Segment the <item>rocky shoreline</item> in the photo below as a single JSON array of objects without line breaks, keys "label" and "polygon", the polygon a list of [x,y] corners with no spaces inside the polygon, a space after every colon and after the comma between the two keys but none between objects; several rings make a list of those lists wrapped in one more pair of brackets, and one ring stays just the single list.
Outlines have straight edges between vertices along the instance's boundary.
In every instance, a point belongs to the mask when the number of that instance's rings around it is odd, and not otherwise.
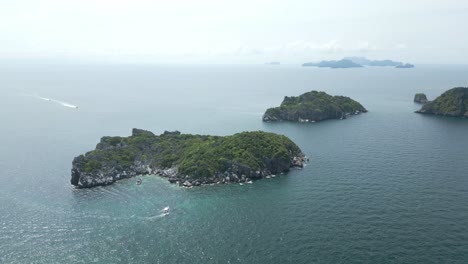
[{"label": "rocky shoreline", "polygon": [[[120,172],[116,168],[111,168],[106,172],[101,172],[97,174],[79,172],[78,166],[79,162],[75,158],[72,170],[72,183],[74,180],[77,184],[74,187],[81,188],[88,188],[98,186],[104,186],[112,184],[118,180],[140,176],[155,175],[165,178],[171,183],[184,187],[218,184],[247,183],[257,180],[276,176],[277,175],[268,170],[269,169],[253,171],[247,175],[242,173],[242,170],[226,171],[209,177],[199,178],[194,178],[187,175],[182,175],[178,173],[178,168],[174,166],[169,168],[152,168],[148,165],[136,166],[128,170],[124,170]],[[295,168],[302,169],[309,160],[304,154],[303,156],[294,157],[292,162],[290,168]],[[282,174],[286,172],[286,171],[279,173]],[[77,178],[79,178],[78,182],[76,182]]]},{"label": "rocky shoreline", "polygon": [[[158,137],[148,131],[134,129],[131,137],[103,137],[95,150],[75,158],[72,163],[71,178],[71,184],[78,188],[87,188],[108,185],[122,179],[143,175],[159,175],[172,183],[187,187],[214,184],[245,183],[287,172],[291,168],[303,168],[308,159],[297,146],[285,136],[263,132],[244,132],[232,136],[220,137],[192,135],[185,135],[178,132],[166,132]],[[207,159],[203,155],[211,150],[217,155],[211,155]],[[252,153],[263,153],[257,157],[252,157]],[[167,158],[175,159],[170,163],[165,162]],[[192,162],[194,167],[186,166]],[[253,148],[253,144],[259,144]],[[191,153],[194,149],[196,153]]]},{"label": "rocky shoreline", "polygon": [[[265,178],[275,177],[277,175],[268,170],[259,170],[252,173],[248,176],[244,174],[239,175],[234,172],[230,171],[226,171],[223,173],[219,173],[215,176],[196,179],[181,175],[177,173],[177,167],[166,169],[160,169],[155,171],[155,174],[161,177],[166,178],[170,183],[177,184],[183,187],[188,187],[206,185],[221,184],[244,183],[251,183],[253,181]],[[304,156],[300,157],[295,157],[294,161],[291,165],[291,168],[303,168],[308,160],[308,158]],[[284,174],[284,172],[280,172],[280,174]]]},{"label": "rocky shoreline", "polygon": [[331,119],[345,119],[350,116],[368,112],[360,103],[346,96],[333,96],[329,95],[324,92],[315,91],[311,91],[298,96],[286,96],[279,107],[268,108],[261,119],[265,122],[270,122],[285,121],[305,123],[313,123]]},{"label": "rocky shoreline", "polygon": [[415,111],[415,113],[424,114],[437,115],[451,117],[459,117],[468,118],[468,88],[464,87],[457,87],[448,90],[443,93],[433,101],[428,101],[422,106],[420,110]]}]

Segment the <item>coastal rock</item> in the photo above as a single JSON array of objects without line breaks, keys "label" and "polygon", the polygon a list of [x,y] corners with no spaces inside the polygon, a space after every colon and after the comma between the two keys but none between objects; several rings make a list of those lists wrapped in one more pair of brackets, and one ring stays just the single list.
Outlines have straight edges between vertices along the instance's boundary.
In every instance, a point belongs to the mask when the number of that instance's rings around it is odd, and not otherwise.
[{"label": "coastal rock", "polygon": [[183,184],[184,187],[191,187],[192,185],[192,183],[190,181],[186,180]]},{"label": "coastal rock", "polygon": [[348,116],[367,112],[367,110],[359,103],[348,97],[342,96],[332,96],[325,93],[326,92],[311,91],[296,97],[294,96],[290,97],[286,96],[279,107],[271,108],[267,109],[262,119],[267,122],[278,121],[308,122],[312,123],[330,119],[344,119]]},{"label": "coastal rock", "polygon": [[416,94],[415,94],[414,98],[414,102],[417,103],[424,104],[428,102],[426,95],[423,93],[418,93]]},{"label": "coastal rock", "polygon": [[430,114],[446,116],[457,117],[468,117],[468,88],[462,87],[458,87],[449,90],[445,92],[433,101],[429,102],[422,106],[420,110],[416,111],[416,113],[426,114]]},{"label": "coastal rock", "polygon": [[79,188],[86,188],[111,184],[118,180],[138,175],[155,174],[167,178],[170,183],[177,183],[186,187],[198,186],[203,184],[222,183],[234,183],[246,181],[252,179],[259,179],[267,175],[286,172],[292,167],[302,167],[306,160],[304,155],[298,146],[288,138],[284,136],[260,131],[254,132],[244,132],[224,137],[182,134],[178,131],[172,132],[165,132],[161,135],[157,136],[147,130],[133,129],[131,137],[102,137],[95,150],[75,158],[72,163],[71,178],[71,184]]}]

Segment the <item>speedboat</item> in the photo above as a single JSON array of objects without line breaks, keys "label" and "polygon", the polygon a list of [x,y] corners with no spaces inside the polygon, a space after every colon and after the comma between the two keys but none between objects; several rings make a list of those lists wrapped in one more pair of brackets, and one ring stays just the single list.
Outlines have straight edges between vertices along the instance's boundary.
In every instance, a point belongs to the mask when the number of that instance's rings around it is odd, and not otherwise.
[{"label": "speedboat", "polygon": [[165,207],[163,210],[163,214],[165,214],[165,215],[169,214],[169,210],[170,208],[169,207]]}]

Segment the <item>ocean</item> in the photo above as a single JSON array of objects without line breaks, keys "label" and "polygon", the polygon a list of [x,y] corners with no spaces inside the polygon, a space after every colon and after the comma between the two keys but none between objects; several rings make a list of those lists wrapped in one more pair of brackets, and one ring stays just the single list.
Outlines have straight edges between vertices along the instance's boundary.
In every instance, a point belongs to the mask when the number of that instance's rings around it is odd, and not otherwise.
[{"label": "ocean", "polygon": [[[302,68],[296,65],[131,65],[16,64],[0,66],[0,91],[3,99],[0,108],[0,263],[356,263],[468,263],[468,120],[415,114],[420,105],[413,103],[414,93],[425,92],[430,101],[446,90],[458,86],[468,86],[468,65],[416,65],[415,69],[373,68],[337,69]],[[134,177],[109,186],[75,190],[70,184],[71,164],[74,157],[94,149],[101,136],[129,136],[133,128],[147,129],[157,134],[173,130],[194,134],[230,135],[238,132],[261,130],[286,135],[297,143],[310,160],[304,169],[245,185],[206,186],[189,189],[180,188],[157,176],[144,176],[142,185],[136,185]],[[289,123],[263,123],[261,117],[266,108],[279,105],[285,96],[299,95],[310,90],[321,90],[333,95],[346,95],[362,103],[370,112],[346,119],[303,124]],[[161,209],[169,205],[172,213],[163,217]]]}]

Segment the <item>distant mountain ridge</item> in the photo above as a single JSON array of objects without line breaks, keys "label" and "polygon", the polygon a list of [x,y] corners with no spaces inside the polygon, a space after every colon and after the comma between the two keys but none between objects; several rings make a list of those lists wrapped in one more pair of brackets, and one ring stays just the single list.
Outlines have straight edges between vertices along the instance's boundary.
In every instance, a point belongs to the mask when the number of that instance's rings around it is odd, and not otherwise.
[{"label": "distant mountain ridge", "polygon": [[407,68],[412,68],[415,66],[409,63],[404,63],[399,61],[395,61],[387,59],[383,60],[370,60],[364,57],[346,57],[340,60],[332,60],[326,61],[326,60],[318,62],[310,62],[302,64],[303,67],[307,67],[314,66],[312,67],[331,68],[357,68],[365,66],[376,67],[384,67]]},{"label": "distant mountain ridge", "polygon": [[355,68],[362,67],[362,65],[356,63],[350,60],[344,59],[336,61],[336,60],[327,61],[323,61],[316,63],[311,62],[307,63],[305,63],[301,66],[305,67],[310,66],[314,66],[324,68]]},{"label": "distant mountain ridge", "polygon": [[345,57],[344,59],[350,60],[354,62],[355,63],[365,66],[379,66],[383,67],[387,66],[391,66],[395,67],[403,64],[403,62],[395,61],[387,59],[383,60],[370,60],[364,57]]}]

